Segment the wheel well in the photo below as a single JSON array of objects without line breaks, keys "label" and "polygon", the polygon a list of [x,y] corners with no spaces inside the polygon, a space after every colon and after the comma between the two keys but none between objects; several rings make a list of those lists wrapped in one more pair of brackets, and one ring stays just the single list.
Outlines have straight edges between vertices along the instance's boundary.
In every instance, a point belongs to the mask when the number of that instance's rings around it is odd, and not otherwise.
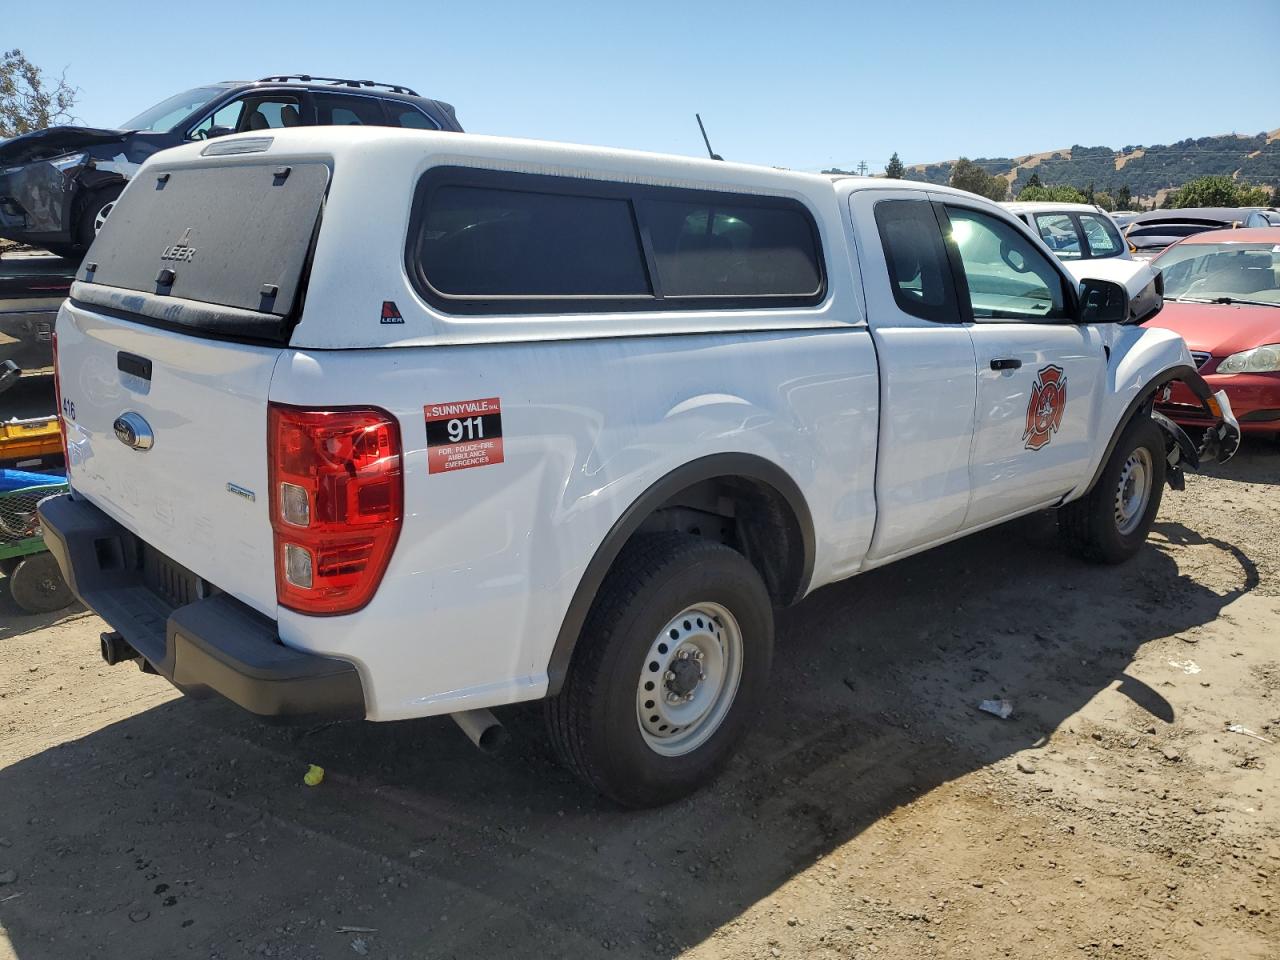
[{"label": "wheel well", "polygon": [[687,462],[653,484],[619,516],[588,563],[566,611],[548,662],[548,697],[559,692],[588,613],[603,582],[625,544],[639,532],[678,531],[711,537],[740,551],[758,569],[775,604],[784,605],[798,601],[806,591],[813,571],[815,542],[812,519],[800,488],[786,471],[773,462],[749,453],[720,453]]},{"label": "wheel well", "polygon": [[805,549],[799,522],[786,498],[766,482],[742,476],[721,476],[698,482],[671,496],[643,521],[631,537],[653,532],[676,531],[716,540],[742,553],[760,573],[775,604],[783,607],[798,599],[805,570]]}]

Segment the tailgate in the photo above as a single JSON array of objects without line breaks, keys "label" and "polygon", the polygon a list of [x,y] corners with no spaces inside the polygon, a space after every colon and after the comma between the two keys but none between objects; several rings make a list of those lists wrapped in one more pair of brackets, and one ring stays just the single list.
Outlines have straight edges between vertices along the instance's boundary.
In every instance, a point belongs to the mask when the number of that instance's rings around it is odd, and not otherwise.
[{"label": "tailgate", "polygon": [[203,590],[191,574],[274,618],[276,614],[273,545],[267,490],[267,411],[272,372],[303,301],[307,262],[323,210],[330,168],[315,160],[270,161],[251,155],[168,163],[156,158],[130,183],[91,247],[57,321],[57,362],[73,490],[186,571],[179,579],[189,588]]},{"label": "tailgate", "polygon": [[[156,549],[207,581],[274,618],[276,610],[272,536],[268,515],[266,429],[268,390],[279,349],[200,339],[100,315],[69,301],[58,318],[58,367],[73,489]],[[151,432],[149,448],[130,434]],[[120,419],[127,421],[129,429],[116,430]]]}]

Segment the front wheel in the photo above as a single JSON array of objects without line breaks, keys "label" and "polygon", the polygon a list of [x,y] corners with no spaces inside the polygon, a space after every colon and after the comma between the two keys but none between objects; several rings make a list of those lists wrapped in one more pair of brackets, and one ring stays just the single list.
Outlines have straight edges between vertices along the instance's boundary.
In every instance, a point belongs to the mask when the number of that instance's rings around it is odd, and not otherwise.
[{"label": "front wheel", "polygon": [[620,804],[633,807],[656,806],[683,797],[712,778],[728,758],[763,697],[771,665],[773,641],[772,603],[759,573],[740,553],[723,544],[684,534],[641,535],[625,547],[605,581],[587,619],[561,693],[547,702],[546,714],[551,737],[562,759],[583,781]]},{"label": "front wheel", "polygon": [[1095,486],[1086,496],[1059,509],[1058,516],[1060,533],[1069,546],[1088,561],[1115,565],[1132,557],[1147,539],[1161,502],[1167,464],[1164,436],[1159,427],[1147,416],[1137,416],[1123,431]]},{"label": "front wheel", "polygon": [[87,249],[102,228],[124,188],[123,183],[92,191],[86,198],[76,229],[76,243],[81,250]]}]

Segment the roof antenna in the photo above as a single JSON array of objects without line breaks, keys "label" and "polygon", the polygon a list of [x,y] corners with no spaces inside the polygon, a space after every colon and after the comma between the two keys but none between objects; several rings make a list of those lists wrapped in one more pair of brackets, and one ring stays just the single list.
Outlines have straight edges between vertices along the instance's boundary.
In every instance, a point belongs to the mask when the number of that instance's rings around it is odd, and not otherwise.
[{"label": "roof antenna", "polygon": [[705,129],[699,113],[695,113],[696,118],[709,155],[710,159],[719,161],[723,161],[723,157],[713,152]]}]

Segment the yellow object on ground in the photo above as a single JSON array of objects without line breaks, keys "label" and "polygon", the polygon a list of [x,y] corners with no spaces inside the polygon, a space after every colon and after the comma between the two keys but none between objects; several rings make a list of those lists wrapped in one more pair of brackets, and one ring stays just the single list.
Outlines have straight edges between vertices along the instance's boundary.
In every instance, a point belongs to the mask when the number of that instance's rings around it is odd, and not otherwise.
[{"label": "yellow object on ground", "polygon": [[0,460],[13,460],[58,454],[62,451],[59,425],[56,416],[23,420],[14,420],[0,423]]},{"label": "yellow object on ground", "polygon": [[323,781],[324,775],[324,771],[322,767],[312,764],[309,768],[303,779],[304,784],[313,787],[318,785]]}]

